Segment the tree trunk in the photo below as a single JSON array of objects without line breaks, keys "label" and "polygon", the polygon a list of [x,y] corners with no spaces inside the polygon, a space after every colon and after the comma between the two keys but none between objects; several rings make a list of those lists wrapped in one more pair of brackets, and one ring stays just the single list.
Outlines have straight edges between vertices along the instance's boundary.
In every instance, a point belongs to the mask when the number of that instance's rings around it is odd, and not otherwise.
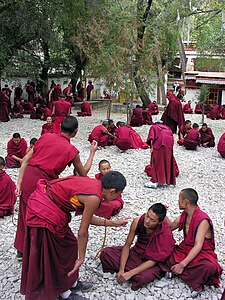
[{"label": "tree trunk", "polygon": [[177,40],[178,42],[179,53],[181,62],[181,65],[182,75],[184,79],[184,74],[186,71],[186,56],[183,44],[182,39],[179,33]]},{"label": "tree trunk", "polygon": [[165,77],[162,70],[162,60],[160,55],[160,51],[157,38],[156,39],[156,34],[154,38],[155,41],[156,51],[155,55],[157,64],[157,71],[158,79],[157,83],[159,90],[161,98],[160,101],[161,99],[160,103],[163,103],[161,104],[166,105],[166,101],[165,86]]},{"label": "tree trunk", "polygon": [[48,88],[48,73],[50,64],[50,60],[49,47],[47,42],[43,41],[41,41],[41,43],[44,55],[44,61],[42,69],[41,76],[40,74],[42,85],[42,96],[45,97],[47,96]]}]

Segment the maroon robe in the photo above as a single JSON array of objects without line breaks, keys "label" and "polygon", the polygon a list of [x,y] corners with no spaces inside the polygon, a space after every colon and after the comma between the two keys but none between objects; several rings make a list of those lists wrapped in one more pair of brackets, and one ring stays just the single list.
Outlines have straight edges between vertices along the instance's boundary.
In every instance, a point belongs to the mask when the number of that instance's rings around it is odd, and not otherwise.
[{"label": "maroon robe", "polygon": [[152,143],[153,150],[151,154],[150,164],[151,172],[151,182],[158,182],[156,183],[161,184],[176,185],[175,173],[176,174],[175,170],[175,166],[173,152],[173,147],[174,143],[173,134],[171,130],[168,126],[160,124],[153,124],[150,129],[147,140],[147,144],[151,145]]},{"label": "maroon robe", "polygon": [[205,238],[201,250],[197,256],[185,267],[182,273],[179,277],[194,290],[198,291],[202,289],[203,285],[207,284],[216,286],[217,287],[219,286],[220,276],[222,269],[218,263],[216,253],[214,252],[215,248],[213,225],[211,220],[207,214],[201,211],[197,205],[191,219],[188,231],[188,234],[186,234],[185,229],[187,214],[184,210],[182,214],[181,214],[179,226],[179,231],[183,230],[184,239],[179,245],[175,246],[174,252],[171,256],[165,263],[165,265],[160,265],[164,271],[170,271],[171,267],[175,264],[180,262],[185,259],[191,250],[194,246],[196,233],[199,225],[203,220],[207,220],[210,226],[212,237],[210,238]]},{"label": "maroon robe", "polygon": [[195,109],[195,113],[198,114],[202,114],[203,107],[202,104],[196,104]]},{"label": "maroon robe", "polygon": [[156,103],[150,103],[150,105],[149,103],[147,107],[149,108],[149,109],[152,115],[157,115],[159,113],[158,106]]},{"label": "maroon robe", "polygon": [[124,151],[130,149],[144,149],[148,148],[148,147],[147,143],[143,142],[141,138],[134,129],[128,126],[121,126],[115,130],[115,134],[117,137],[115,141],[115,144],[119,149]]},{"label": "maroon robe", "polygon": [[169,102],[161,118],[164,124],[170,127],[173,133],[176,133],[177,131],[177,126],[180,128],[185,122],[184,116],[181,103],[179,99],[174,95],[171,93],[167,93],[167,97],[169,101]]},{"label": "maroon robe", "polygon": [[63,98],[59,100],[54,102],[53,105],[55,106],[54,125],[54,133],[59,134],[61,131],[60,126],[62,122],[63,119],[70,114],[71,110],[71,104],[64,99]]},{"label": "maroon robe", "polygon": [[94,88],[94,85],[90,83],[89,83],[86,88],[87,97],[87,101],[90,100],[91,97],[91,93]]},{"label": "maroon robe", "polygon": [[44,118],[45,122],[48,116],[49,117],[50,116],[51,118],[52,114],[52,110],[47,107],[44,109]]},{"label": "maroon robe", "polygon": [[32,192],[35,190],[37,181],[42,178],[48,180],[56,179],[59,175],[73,159],[79,152],[75,146],[71,145],[68,137],[62,134],[58,134],[60,135],[46,133],[41,136],[35,144],[33,156],[31,158],[25,171],[22,183],[21,191],[22,189],[20,200],[19,213],[17,229],[14,245],[18,251],[23,252],[24,239],[25,231],[25,224],[26,208],[28,199]]},{"label": "maroon robe", "polygon": [[51,123],[50,125],[46,123],[46,125],[45,123],[42,127],[41,135],[45,134],[46,133],[53,133],[54,131],[54,123]]},{"label": "maroon robe", "polygon": [[[134,246],[130,250],[128,258],[125,269],[125,273],[139,266],[146,261],[151,260],[157,262],[162,262],[168,258],[172,253],[174,247],[175,241],[172,234],[171,230],[168,225],[166,221],[163,221],[152,233],[148,234],[144,225],[145,213],[139,219],[135,233],[137,236],[137,240]],[[102,264],[103,272],[109,272],[113,273],[119,271],[121,253],[123,248],[124,247],[109,247],[104,249],[100,257]],[[136,290],[144,285],[149,283],[157,278],[161,278],[161,271],[157,263],[156,265],[131,277],[132,283],[131,289]]]},{"label": "maroon robe", "polygon": [[[21,286],[20,293],[26,295],[26,300],[55,300],[59,294],[72,287],[79,275],[78,269],[72,276],[68,277],[68,273],[72,270],[78,257],[78,247],[76,238],[68,225],[71,219],[70,211],[76,211],[76,206],[70,202],[71,198],[78,195],[94,195],[98,197],[100,202],[102,199],[102,185],[98,180],[87,177],[69,176],[70,177],[54,180],[50,183],[43,179],[38,181],[37,188],[31,195],[28,201],[27,215],[26,219],[27,231],[24,250],[22,271]],[[78,205],[83,205],[79,202]]]},{"label": "maroon robe", "polygon": [[28,102],[24,102],[22,105],[23,109],[23,114],[30,114],[35,113],[35,110],[32,104],[33,103]]},{"label": "maroon robe", "polygon": [[217,147],[217,150],[222,157],[225,158],[225,133],[223,133],[219,140]]},{"label": "maroon robe", "polygon": [[3,170],[0,173],[0,217],[13,214],[14,210],[14,206],[16,202],[16,198],[15,193],[16,186],[15,184],[7,173]]},{"label": "maroon robe", "polygon": [[143,114],[142,112],[143,118],[143,124],[147,124],[149,125],[153,124],[152,118],[152,114],[151,114],[150,110],[143,110]]},{"label": "maroon robe", "polygon": [[15,99],[16,100],[21,100],[23,92],[23,89],[20,87],[16,87],[14,91]]},{"label": "maroon robe", "polygon": [[8,98],[5,94],[4,92],[0,92],[0,122],[6,122],[10,121],[9,117],[9,113],[8,102],[9,104]]},{"label": "maroon robe", "polygon": [[220,111],[220,119],[225,119],[225,107],[223,106]]},{"label": "maroon robe", "polygon": [[143,112],[142,108],[134,108],[133,111],[133,113],[131,117],[130,125],[133,126],[139,126],[143,125],[143,120],[144,122],[143,116]]},{"label": "maroon robe", "polygon": [[28,94],[28,101],[32,103],[34,102],[34,99],[35,89],[33,85],[29,83],[28,85],[27,83],[26,91]]},{"label": "maroon robe", "polygon": [[21,138],[20,141],[19,145],[17,145],[13,142],[13,138],[8,142],[7,147],[7,156],[5,157],[6,163],[6,167],[10,168],[19,167],[20,167],[20,163],[13,158],[12,159],[12,155],[14,155],[22,159],[26,154],[27,144],[24,138]]},{"label": "maroon robe", "polygon": [[207,117],[213,119],[213,120],[221,118],[220,117],[220,109],[219,105],[215,104],[213,104],[210,111],[207,115]]},{"label": "maroon robe", "polygon": [[187,132],[187,136],[184,139],[183,146],[184,144],[184,147],[188,150],[194,150],[198,148],[196,147],[200,145],[200,135],[198,129],[194,128],[192,128]]},{"label": "maroon robe", "polygon": [[78,116],[90,116],[92,115],[91,108],[90,104],[87,102],[85,102],[81,104],[81,112],[77,112]]},{"label": "maroon robe", "polygon": [[207,142],[210,142],[207,145],[207,147],[214,147],[215,145],[215,138],[212,132],[211,128],[207,127],[207,129],[208,130],[204,131],[201,129],[199,130],[200,136],[200,138],[201,142],[199,143],[203,144]]},{"label": "maroon robe", "polygon": [[188,103],[184,105],[183,108],[183,113],[188,114],[194,113],[193,112],[193,111],[191,107],[190,103]]},{"label": "maroon robe", "polygon": [[88,140],[91,144],[93,140],[94,140],[98,142],[98,146],[102,146],[103,147],[107,146],[108,140],[108,135],[103,132],[107,129],[106,128],[104,125],[99,125],[94,128],[89,136]]},{"label": "maroon robe", "polygon": [[191,129],[186,128],[185,124],[184,126],[183,124],[179,129],[178,135],[179,139],[177,142],[179,145],[183,145],[184,141],[185,140],[181,139],[181,133],[184,138],[187,134],[187,132]]},{"label": "maroon robe", "polygon": [[23,112],[23,106],[21,105],[14,105],[12,109],[12,114],[11,112],[10,117],[14,119],[17,118],[21,118],[25,117],[23,115],[24,110]]}]

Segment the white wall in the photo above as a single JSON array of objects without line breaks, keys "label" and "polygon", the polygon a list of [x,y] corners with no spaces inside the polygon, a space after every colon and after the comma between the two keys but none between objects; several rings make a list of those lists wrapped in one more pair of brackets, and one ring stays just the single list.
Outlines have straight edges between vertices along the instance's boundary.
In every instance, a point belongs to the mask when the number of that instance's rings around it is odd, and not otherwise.
[{"label": "white wall", "polygon": [[225,105],[225,90],[223,90],[222,93],[222,97],[221,104],[224,105]]}]

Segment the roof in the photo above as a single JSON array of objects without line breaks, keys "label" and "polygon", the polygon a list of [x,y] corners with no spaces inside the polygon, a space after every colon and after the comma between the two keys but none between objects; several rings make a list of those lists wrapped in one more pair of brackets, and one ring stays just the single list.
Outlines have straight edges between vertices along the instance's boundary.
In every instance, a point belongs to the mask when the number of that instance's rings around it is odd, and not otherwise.
[{"label": "roof", "polygon": [[212,84],[221,85],[225,85],[225,72],[206,72],[192,71],[188,71],[190,72],[185,72],[185,80],[196,80],[196,83]]}]

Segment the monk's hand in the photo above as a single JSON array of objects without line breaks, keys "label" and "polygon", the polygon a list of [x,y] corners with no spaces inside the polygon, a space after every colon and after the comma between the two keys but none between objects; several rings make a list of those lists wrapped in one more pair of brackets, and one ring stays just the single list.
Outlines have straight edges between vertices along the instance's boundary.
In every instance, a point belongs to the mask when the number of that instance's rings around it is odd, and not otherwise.
[{"label": "monk's hand", "polygon": [[117,227],[122,226],[126,226],[128,222],[129,218],[130,219],[129,215],[128,217],[123,217],[115,221],[115,226]]},{"label": "monk's hand", "polygon": [[68,273],[68,277],[72,276],[73,275],[75,271],[77,271],[84,261],[85,260],[79,259],[77,259],[75,263],[74,268]]},{"label": "monk's hand", "polygon": [[96,152],[96,151],[98,147],[98,142],[94,140],[91,142],[91,151]]},{"label": "monk's hand", "polygon": [[121,282],[125,282],[129,280],[132,276],[131,272],[126,272],[122,274],[121,275]]},{"label": "monk's hand", "polygon": [[15,193],[16,197],[20,197],[21,193],[21,186],[22,185],[18,184],[17,183]]},{"label": "monk's hand", "polygon": [[183,274],[182,273],[184,269],[184,265],[181,263],[177,263],[179,264],[175,264],[174,267],[173,265],[171,269],[172,273],[176,274],[177,275]]},{"label": "monk's hand", "polygon": [[118,283],[122,283],[123,282],[123,278],[122,275],[124,274],[124,270],[119,270],[119,272],[117,274],[117,279]]}]

